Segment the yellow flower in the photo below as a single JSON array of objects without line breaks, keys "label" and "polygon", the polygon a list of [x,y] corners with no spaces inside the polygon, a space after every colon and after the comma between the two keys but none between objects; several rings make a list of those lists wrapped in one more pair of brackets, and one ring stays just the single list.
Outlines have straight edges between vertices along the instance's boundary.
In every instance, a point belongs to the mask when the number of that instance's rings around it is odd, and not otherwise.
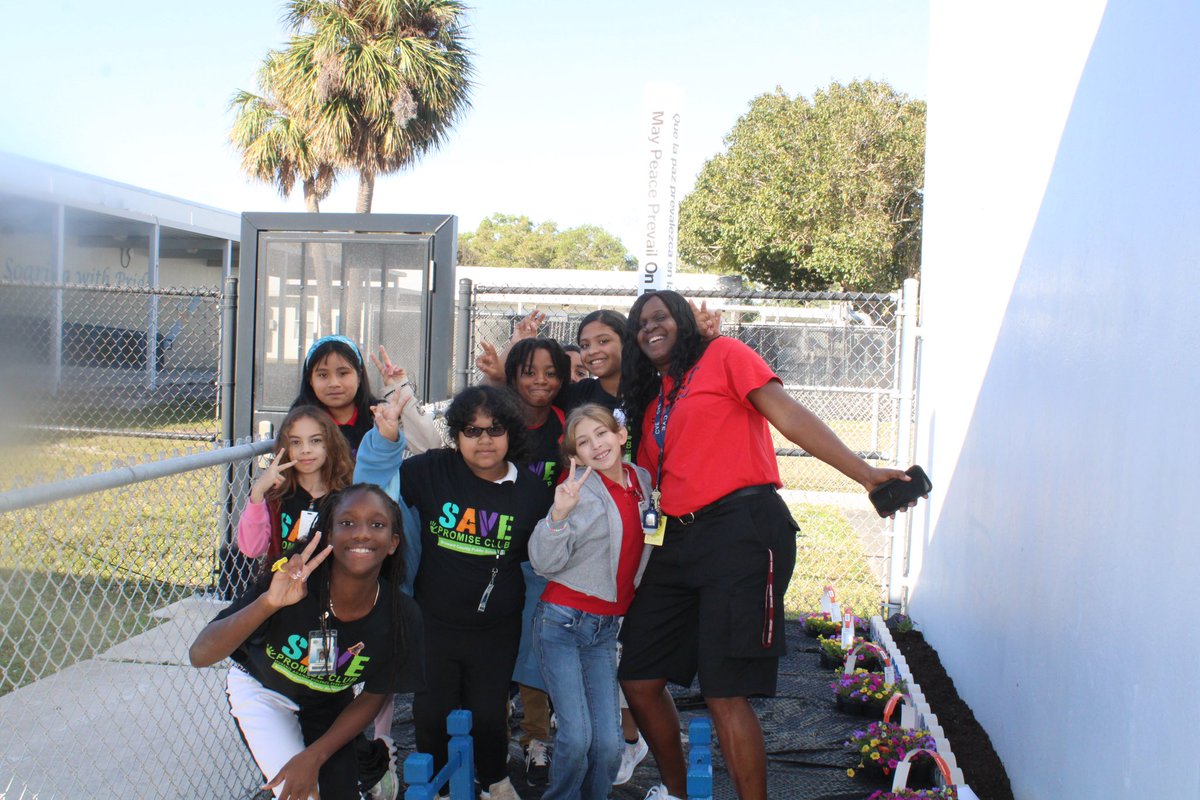
[{"label": "yellow flower", "polygon": [[855,772],[853,768],[851,768],[846,771],[848,777],[853,778],[855,774]]},{"label": "yellow flower", "polygon": [[870,746],[872,747],[876,747],[880,744],[878,739],[872,739],[870,742]]},{"label": "yellow flower", "polygon": [[867,745],[863,745],[861,749],[861,752],[866,753],[869,749]]},{"label": "yellow flower", "polygon": [[881,755],[877,752],[873,752],[870,757],[874,760],[879,760],[880,756]]}]

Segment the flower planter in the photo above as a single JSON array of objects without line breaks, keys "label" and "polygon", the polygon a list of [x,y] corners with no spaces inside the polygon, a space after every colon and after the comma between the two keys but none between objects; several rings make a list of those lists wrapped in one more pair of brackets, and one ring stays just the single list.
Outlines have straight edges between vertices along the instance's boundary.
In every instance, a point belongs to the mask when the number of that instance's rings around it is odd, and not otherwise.
[{"label": "flower planter", "polygon": [[[836,669],[840,669],[844,667],[844,659],[838,658],[832,658],[823,650],[818,653],[820,665],[824,668],[832,670]],[[859,659],[858,665],[863,668],[873,672],[882,670],[882,664],[877,658],[872,655],[867,656]]]},{"label": "flower planter", "polygon": [[804,632],[811,638],[817,638],[823,636],[829,637],[836,636],[840,630],[840,623],[832,621],[828,614],[817,613],[807,615],[804,619]]},{"label": "flower planter", "polygon": [[[879,782],[892,782],[896,771],[903,768],[907,779],[919,788],[934,787],[934,739],[929,730],[908,729],[896,724],[885,722],[873,722],[864,729],[854,731],[844,745],[858,760],[858,764],[848,770],[848,774],[856,779]],[[910,761],[910,752],[923,754],[919,759]]]},{"label": "flower planter", "polygon": [[[907,782],[913,789],[929,789],[935,787],[935,765],[933,759],[923,759],[911,763]],[[894,770],[886,771],[876,763],[870,762],[855,770],[855,778],[867,782],[892,784]]]},{"label": "flower planter", "polygon": [[839,696],[835,698],[835,705],[839,711],[854,716],[876,720],[882,720],[886,701],[873,699],[867,701],[849,700]]},{"label": "flower planter", "polygon": [[846,713],[876,719],[882,719],[885,705],[893,693],[906,691],[902,682],[888,683],[883,675],[859,669],[852,674],[838,673],[830,686],[834,693],[835,702],[838,708]]},{"label": "flower planter", "polygon": [[867,800],[967,800],[966,796],[960,797],[958,787],[952,786],[924,789],[903,789],[896,792],[890,791],[877,791],[868,796]]},{"label": "flower planter", "polygon": [[[818,657],[821,667],[828,669],[838,669],[845,666],[846,651],[842,648],[838,637],[818,637]],[[869,650],[860,652],[857,662],[859,666],[870,671],[882,671],[883,663],[877,654]],[[853,645],[857,647],[867,643],[862,637],[855,637]]]},{"label": "flower planter", "polygon": [[[802,615],[804,631],[811,638],[816,638],[820,636],[833,637],[839,635],[841,630],[841,623],[833,621],[830,614],[822,612],[811,612]],[[855,632],[857,636],[865,636],[869,628],[867,621],[855,616],[854,620]]]}]

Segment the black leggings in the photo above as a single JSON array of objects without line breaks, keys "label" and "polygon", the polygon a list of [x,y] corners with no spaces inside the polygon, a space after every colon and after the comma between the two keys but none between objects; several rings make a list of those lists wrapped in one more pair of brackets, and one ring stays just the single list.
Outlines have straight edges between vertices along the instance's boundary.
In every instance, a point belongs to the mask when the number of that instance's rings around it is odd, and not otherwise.
[{"label": "black leggings", "polygon": [[521,617],[518,613],[487,628],[460,628],[443,623],[428,615],[424,617],[426,690],[414,696],[413,710],[417,750],[433,755],[435,772],[445,766],[448,756],[447,716],[453,710],[463,708],[472,711],[475,767],[478,779],[485,788],[507,777],[508,731],[507,711],[508,693],[520,639]]}]

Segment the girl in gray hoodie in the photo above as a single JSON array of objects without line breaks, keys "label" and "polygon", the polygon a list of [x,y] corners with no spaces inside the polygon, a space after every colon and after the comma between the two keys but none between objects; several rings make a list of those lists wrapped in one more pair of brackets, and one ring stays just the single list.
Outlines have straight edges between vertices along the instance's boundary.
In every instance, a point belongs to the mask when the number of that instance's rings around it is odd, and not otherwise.
[{"label": "girl in gray hoodie", "polygon": [[603,800],[607,798],[620,763],[622,750],[615,647],[620,620],[631,602],[636,582],[646,564],[649,546],[644,544],[642,517],[648,508],[651,487],[647,471],[622,460],[627,433],[606,407],[589,403],[574,410],[566,419],[561,447],[570,461],[569,475],[557,485],[552,510],[536,526],[529,542],[530,563],[537,573],[550,579],[534,615],[534,649],[559,721],[546,800]]}]

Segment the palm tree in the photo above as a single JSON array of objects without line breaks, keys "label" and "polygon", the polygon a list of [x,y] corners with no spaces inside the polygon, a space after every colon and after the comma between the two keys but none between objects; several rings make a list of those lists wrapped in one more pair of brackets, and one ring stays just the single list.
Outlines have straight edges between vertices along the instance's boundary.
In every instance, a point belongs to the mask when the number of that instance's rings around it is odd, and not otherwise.
[{"label": "palm tree", "polygon": [[281,99],[277,86],[282,64],[282,53],[270,50],[259,71],[258,78],[260,94],[238,89],[229,107],[237,112],[229,139],[242,152],[242,169],[252,177],[275,185],[283,197],[289,197],[299,179],[302,185],[306,211],[319,212],[319,204],[331,191],[336,177],[333,158],[322,154],[311,134],[311,122]]},{"label": "palm tree", "polygon": [[278,88],[291,107],[305,110],[312,142],[323,152],[337,153],[336,165],[357,171],[361,175],[356,211],[370,212],[376,177],[412,165],[425,153],[441,144],[469,105],[472,73],[462,20],[466,7],[458,0],[289,0],[285,21],[294,33],[275,76]]}]

